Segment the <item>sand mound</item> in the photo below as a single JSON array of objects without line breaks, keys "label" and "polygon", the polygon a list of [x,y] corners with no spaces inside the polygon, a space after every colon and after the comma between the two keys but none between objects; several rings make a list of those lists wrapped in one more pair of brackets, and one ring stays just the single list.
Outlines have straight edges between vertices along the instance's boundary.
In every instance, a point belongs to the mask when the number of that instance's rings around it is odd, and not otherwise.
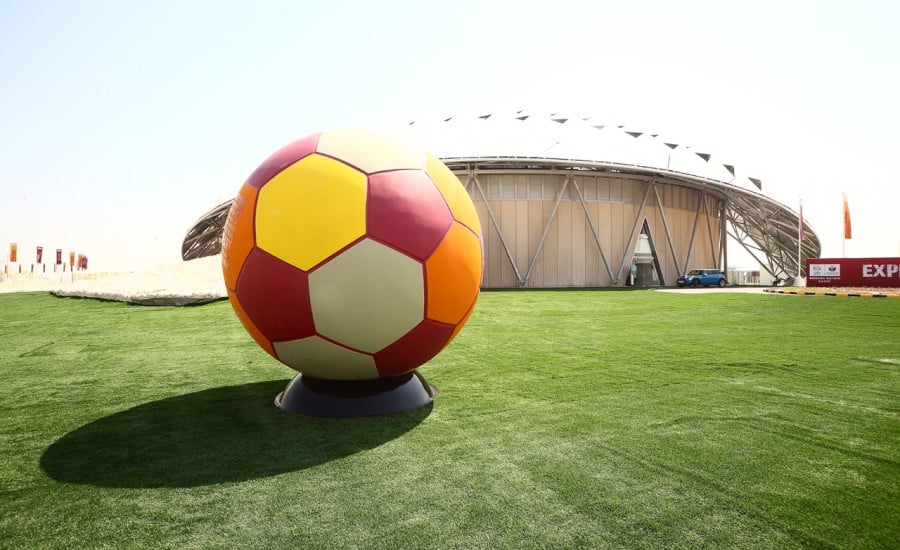
[{"label": "sand mound", "polygon": [[75,274],[74,278],[54,281],[41,280],[4,282],[0,287],[0,292],[47,291],[56,296],[89,298],[118,301],[141,305],[189,305],[200,304],[222,299],[227,297],[221,269],[221,257],[217,255],[195,260],[162,266],[144,271],[121,273]]}]

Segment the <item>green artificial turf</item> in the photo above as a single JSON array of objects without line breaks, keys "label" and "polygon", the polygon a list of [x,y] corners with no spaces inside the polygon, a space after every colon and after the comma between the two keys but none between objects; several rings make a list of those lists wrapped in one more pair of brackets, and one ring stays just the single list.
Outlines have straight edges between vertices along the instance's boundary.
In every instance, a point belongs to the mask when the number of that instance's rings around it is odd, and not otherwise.
[{"label": "green artificial turf", "polygon": [[33,293],[0,295],[0,548],[170,547],[345,548],[897,547],[900,536],[900,300],[744,294],[675,294],[646,291],[485,291],[467,326],[447,349],[419,370],[440,391],[431,407],[385,417],[335,420],[282,413],[272,401],[294,373],[262,352],[243,330],[227,302],[185,308],[141,307]]}]

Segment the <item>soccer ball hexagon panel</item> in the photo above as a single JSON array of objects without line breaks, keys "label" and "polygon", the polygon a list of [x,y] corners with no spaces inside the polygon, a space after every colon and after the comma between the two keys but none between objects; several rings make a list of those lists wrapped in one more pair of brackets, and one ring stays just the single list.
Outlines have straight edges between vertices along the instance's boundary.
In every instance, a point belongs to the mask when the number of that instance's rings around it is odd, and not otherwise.
[{"label": "soccer ball hexagon panel", "polygon": [[238,192],[226,222],[222,253],[223,275],[235,313],[256,342],[279,361],[308,376],[336,380],[367,380],[398,375],[411,371],[436,355],[454,338],[472,312],[479,293],[483,264],[481,229],[473,202],[457,178],[436,158],[416,148],[368,130],[339,129],[314,134],[283,147],[260,165]]}]

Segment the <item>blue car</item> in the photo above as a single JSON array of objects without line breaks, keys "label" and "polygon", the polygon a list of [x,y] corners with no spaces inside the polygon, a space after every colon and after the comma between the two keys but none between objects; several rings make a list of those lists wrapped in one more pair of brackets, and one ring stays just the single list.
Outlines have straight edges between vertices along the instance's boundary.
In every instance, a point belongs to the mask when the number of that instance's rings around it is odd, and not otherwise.
[{"label": "blue car", "polygon": [[716,269],[695,269],[680,277],[675,281],[678,287],[690,286],[697,287],[702,286],[707,287],[711,285],[716,285],[720,287],[725,287],[727,283],[725,274],[721,271]]}]

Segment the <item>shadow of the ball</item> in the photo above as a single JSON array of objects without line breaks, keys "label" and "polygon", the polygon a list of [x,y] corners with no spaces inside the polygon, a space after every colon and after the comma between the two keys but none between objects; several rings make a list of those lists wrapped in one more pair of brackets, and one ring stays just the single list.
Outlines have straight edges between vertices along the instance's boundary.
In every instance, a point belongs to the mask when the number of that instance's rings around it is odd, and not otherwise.
[{"label": "shadow of the ball", "polygon": [[63,436],[47,448],[40,459],[40,465],[51,478],[61,482],[110,487],[141,488],[164,487],[191,487],[261,478],[304,469],[377,447],[405,433],[426,419],[432,410],[431,403],[407,412],[365,418],[337,419],[285,413],[272,405],[273,397],[286,387],[286,379],[216,388],[146,403],[91,422]]}]

